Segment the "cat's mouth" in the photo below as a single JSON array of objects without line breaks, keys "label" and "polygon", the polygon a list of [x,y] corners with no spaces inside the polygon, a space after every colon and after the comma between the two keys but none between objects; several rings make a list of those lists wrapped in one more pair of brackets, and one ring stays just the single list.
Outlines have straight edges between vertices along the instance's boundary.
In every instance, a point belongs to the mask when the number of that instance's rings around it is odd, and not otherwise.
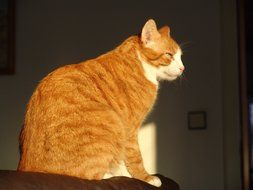
[{"label": "cat's mouth", "polygon": [[165,75],[172,78],[176,77],[175,78],[179,77],[184,73],[182,72],[181,72],[177,74],[173,74],[166,72],[164,72]]},{"label": "cat's mouth", "polygon": [[164,71],[163,74],[164,75],[158,78],[161,80],[166,80],[170,81],[175,80],[180,77],[182,76],[183,72],[175,73],[171,73],[167,71]]},{"label": "cat's mouth", "polygon": [[178,78],[178,75],[173,75],[169,73],[165,72],[162,72],[164,73],[156,78],[159,80],[166,80],[170,81],[174,80]]}]

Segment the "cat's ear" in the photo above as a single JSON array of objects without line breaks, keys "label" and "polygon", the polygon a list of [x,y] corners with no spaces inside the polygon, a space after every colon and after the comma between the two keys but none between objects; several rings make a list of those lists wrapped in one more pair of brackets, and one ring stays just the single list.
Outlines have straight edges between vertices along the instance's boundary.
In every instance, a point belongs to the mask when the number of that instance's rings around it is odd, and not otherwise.
[{"label": "cat's ear", "polygon": [[141,38],[141,40],[145,46],[149,46],[149,44],[151,44],[157,40],[161,36],[157,29],[155,21],[152,19],[151,19],[147,21],[142,29]]},{"label": "cat's ear", "polygon": [[159,29],[159,33],[166,36],[170,36],[170,28],[167,26],[165,26]]}]

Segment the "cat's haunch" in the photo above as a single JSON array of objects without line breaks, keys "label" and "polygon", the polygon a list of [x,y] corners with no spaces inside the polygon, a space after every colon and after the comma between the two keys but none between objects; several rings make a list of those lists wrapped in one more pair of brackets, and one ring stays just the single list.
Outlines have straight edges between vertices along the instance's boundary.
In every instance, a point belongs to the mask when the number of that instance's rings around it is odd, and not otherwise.
[{"label": "cat's haunch", "polygon": [[158,30],[153,19],[147,21],[143,28],[140,36],[131,36],[115,49],[94,59],[79,63],[61,67],[49,74],[39,83],[28,104],[23,127],[20,136],[21,155],[18,170],[25,171],[33,171],[63,174],[88,179],[102,179],[105,174],[112,172],[117,168],[120,162],[124,162],[131,176],[158,186],[162,185],[159,178],[149,175],[144,168],[137,138],[139,129],[144,119],[151,109],[156,99],[159,80],[173,80],[182,74],[184,67],[181,60],[182,51],[179,46],[170,36],[170,30],[167,25]]}]

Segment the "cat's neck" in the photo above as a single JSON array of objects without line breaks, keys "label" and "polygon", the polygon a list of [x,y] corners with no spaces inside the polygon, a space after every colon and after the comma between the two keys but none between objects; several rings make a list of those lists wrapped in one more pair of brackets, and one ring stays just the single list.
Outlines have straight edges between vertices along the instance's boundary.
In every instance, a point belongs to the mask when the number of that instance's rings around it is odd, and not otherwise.
[{"label": "cat's neck", "polygon": [[141,48],[140,40],[138,36],[132,36],[125,41],[117,48],[116,49],[120,54],[129,55],[137,62],[141,65],[144,72],[144,75],[148,81],[149,81],[156,86],[157,89],[159,84],[159,83],[157,79],[156,73],[157,68],[147,62],[143,57],[140,50]]},{"label": "cat's neck", "polygon": [[140,40],[138,36],[132,36],[127,39],[119,46],[114,50],[118,51],[119,53],[123,53],[125,55],[131,55],[131,56],[136,58],[137,60],[138,58],[136,51],[140,49]]},{"label": "cat's neck", "polygon": [[147,79],[158,87],[159,85],[159,83],[157,79],[157,68],[154,66],[148,63],[145,60],[142,56],[140,52],[139,51],[137,52],[138,58],[140,61],[144,70],[144,74]]}]

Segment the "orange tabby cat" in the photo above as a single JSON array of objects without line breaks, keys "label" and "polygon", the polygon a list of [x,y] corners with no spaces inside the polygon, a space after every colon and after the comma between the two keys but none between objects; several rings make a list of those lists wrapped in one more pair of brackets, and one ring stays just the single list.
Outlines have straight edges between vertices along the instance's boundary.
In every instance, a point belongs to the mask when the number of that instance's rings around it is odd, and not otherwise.
[{"label": "orange tabby cat", "polygon": [[33,171],[63,174],[89,179],[102,179],[105,174],[111,171],[123,161],[132,177],[140,179],[157,186],[161,185],[159,178],[149,175],[144,168],[137,140],[137,133],[145,117],[152,107],[156,98],[159,80],[172,80],[181,75],[184,69],[181,59],[181,50],[178,44],[171,38],[168,25],[158,31],[153,19],[147,21],[143,28],[140,36],[132,36],[115,49],[97,58],[76,64],[64,66],[52,72],[41,81],[32,96],[27,107],[24,124],[20,137],[21,157],[17,170],[26,171]]}]

